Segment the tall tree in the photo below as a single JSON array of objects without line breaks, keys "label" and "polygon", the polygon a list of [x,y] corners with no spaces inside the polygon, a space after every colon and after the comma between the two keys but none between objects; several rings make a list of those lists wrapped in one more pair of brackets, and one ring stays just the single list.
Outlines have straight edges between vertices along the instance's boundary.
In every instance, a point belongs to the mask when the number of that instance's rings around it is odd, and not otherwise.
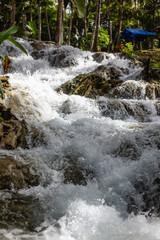
[{"label": "tall tree", "polygon": [[32,10],[32,0],[30,0],[30,19],[31,23],[33,19]]},{"label": "tall tree", "polygon": [[[63,0],[58,0],[58,4],[57,19],[56,35],[55,39],[57,44],[60,45],[63,43]],[[66,7],[69,2],[73,2],[72,3],[77,10],[79,18],[80,17],[84,17],[85,15],[85,7],[84,0],[65,0],[65,6],[66,4]]]},{"label": "tall tree", "polygon": [[47,10],[47,6],[45,6],[45,11],[46,21],[48,33],[49,41],[51,41],[51,36],[49,24]]},{"label": "tall tree", "polygon": [[41,21],[42,23],[41,14],[41,1],[39,1],[38,6],[38,40],[42,41],[41,40],[41,35],[42,29],[41,31],[42,27]]},{"label": "tall tree", "polygon": [[71,43],[71,33],[72,29],[73,17],[74,8],[75,7],[71,6],[71,10],[70,21],[69,28],[68,41],[68,45],[72,44]]},{"label": "tall tree", "polygon": [[117,38],[117,45],[121,44],[120,43],[120,37],[122,29],[123,14],[124,8],[124,0],[120,0],[119,3],[119,16],[118,23]]},{"label": "tall tree", "polygon": [[97,0],[97,6],[96,15],[94,27],[93,36],[91,46],[91,51],[97,51],[98,41],[98,37],[100,22],[100,16],[101,4],[101,0]]},{"label": "tall tree", "polygon": [[10,26],[14,26],[15,24],[16,8],[16,4],[15,0],[12,0],[12,4],[11,13],[11,22]]},{"label": "tall tree", "polygon": [[63,40],[63,0],[58,0],[58,6],[57,17],[57,21],[56,34],[55,39],[57,44],[60,45],[62,44]]}]

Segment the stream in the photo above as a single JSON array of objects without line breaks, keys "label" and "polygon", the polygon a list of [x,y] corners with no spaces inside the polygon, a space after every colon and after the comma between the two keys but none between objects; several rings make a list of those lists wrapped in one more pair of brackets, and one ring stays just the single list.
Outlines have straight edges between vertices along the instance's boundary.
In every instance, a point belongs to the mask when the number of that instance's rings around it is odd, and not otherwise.
[{"label": "stream", "polygon": [[[35,169],[40,177],[40,184],[34,187],[18,190],[0,190],[0,239],[5,240],[131,240],[153,240],[160,239],[160,119],[156,106],[160,106],[158,99],[149,99],[144,95],[145,83],[141,79],[141,68],[137,67],[130,61],[111,54],[100,63],[93,60],[93,53],[87,52],[68,46],[56,47],[47,43],[44,48],[36,52],[31,43],[24,40],[18,39],[29,53],[27,56],[7,42],[3,44],[0,50],[0,55],[8,53],[11,58],[12,69],[8,73],[10,83],[13,89],[13,97],[5,99],[5,103],[11,107],[16,117],[26,121],[28,130],[26,149],[4,150],[0,149],[0,156],[9,156],[21,162],[30,164],[31,168]],[[120,70],[126,87],[122,87],[121,94],[116,98],[99,97],[95,100],[76,95],[69,96],[57,90],[62,84],[83,73],[90,73],[102,64],[109,64]],[[62,60],[58,57],[63,53],[67,54]],[[1,67],[0,74],[4,72]],[[138,89],[138,93],[134,89]]]}]

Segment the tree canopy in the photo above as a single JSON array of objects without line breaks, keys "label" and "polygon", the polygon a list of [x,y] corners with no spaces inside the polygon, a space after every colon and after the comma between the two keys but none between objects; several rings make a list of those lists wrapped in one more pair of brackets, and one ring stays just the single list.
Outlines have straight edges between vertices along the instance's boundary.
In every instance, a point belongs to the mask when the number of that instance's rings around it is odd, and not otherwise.
[{"label": "tree canopy", "polygon": [[[59,44],[70,44],[88,51],[92,48],[95,43],[94,50],[109,49],[116,45],[120,45],[120,37],[125,28],[138,28],[152,31],[159,25],[160,13],[160,1],[154,0],[96,0],[16,0],[0,0],[0,32],[5,30],[14,25],[18,26],[19,30],[16,36],[37,39],[47,41],[53,41]],[[155,42],[155,46],[160,47],[160,37]],[[146,47],[148,43],[146,40]]]}]

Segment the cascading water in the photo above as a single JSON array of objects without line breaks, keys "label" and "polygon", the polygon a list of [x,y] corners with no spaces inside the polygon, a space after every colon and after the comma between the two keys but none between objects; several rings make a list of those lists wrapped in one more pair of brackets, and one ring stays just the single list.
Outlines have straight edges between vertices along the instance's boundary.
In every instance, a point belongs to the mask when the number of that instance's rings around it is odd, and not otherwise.
[{"label": "cascading water", "polygon": [[[38,186],[27,189],[7,191],[0,191],[0,209],[3,216],[0,220],[0,239],[21,240],[50,240],[54,239],[59,240],[151,240],[160,239],[160,221],[158,216],[160,209],[159,184],[160,180],[160,119],[158,113],[158,99],[148,99],[144,92],[146,84],[140,81],[140,69],[133,66],[130,61],[111,55],[101,63],[94,61],[90,52],[85,52],[71,47],[65,46],[58,48],[47,44],[44,49],[35,53],[31,43],[20,40],[29,53],[28,57],[13,48],[11,44],[4,44],[1,51],[5,53],[9,52],[12,62],[12,72],[8,74],[10,82],[13,88],[12,97],[5,99],[5,104],[11,107],[17,117],[26,121],[28,126],[27,149],[5,150],[0,149],[0,155],[11,156],[21,162],[29,163],[37,172],[40,177],[40,182]],[[110,97],[100,97],[95,100],[75,95],[69,96],[56,91],[63,83],[82,73],[91,72],[102,64],[109,64],[120,70],[124,84],[120,88],[117,95],[110,93]],[[61,59],[61,54],[66,55]]]}]

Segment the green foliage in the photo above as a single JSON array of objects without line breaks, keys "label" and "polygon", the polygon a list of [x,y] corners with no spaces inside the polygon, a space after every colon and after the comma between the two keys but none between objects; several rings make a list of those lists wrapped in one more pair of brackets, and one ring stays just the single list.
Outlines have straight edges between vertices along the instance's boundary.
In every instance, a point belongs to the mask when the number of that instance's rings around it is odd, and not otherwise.
[{"label": "green foliage", "polygon": [[29,21],[28,24],[29,22],[29,26],[34,36],[35,35],[37,34],[37,29],[36,22],[34,21]]},{"label": "green foliage", "polygon": [[[112,43],[119,44],[117,40],[120,20],[122,19],[122,26],[121,31],[128,27],[133,28],[142,28],[151,31],[157,26],[159,26],[159,17],[160,1],[154,0],[140,0],[136,1],[132,0],[108,0],[110,1],[102,0],[101,5],[101,10],[100,14],[101,20],[100,22],[102,29],[100,29],[98,47],[105,47],[108,43],[108,32],[112,39]],[[45,7],[47,7],[47,11],[50,31],[52,36],[52,40],[55,41],[57,17],[57,12],[58,0],[33,0],[29,1],[25,0],[24,1],[16,0],[16,17],[15,21],[17,26],[20,26],[21,31],[17,32],[17,36],[24,36],[36,38],[38,31],[38,3],[41,3],[42,9],[42,40],[48,40],[48,32],[45,13]],[[63,21],[64,43],[67,43],[68,33],[67,29],[69,28],[70,24],[71,9],[74,7],[71,42],[73,46],[81,47],[81,46],[88,50],[90,49],[91,41],[89,36],[93,31],[97,5],[97,1],[93,0],[64,0],[65,11],[63,9]],[[9,28],[11,20],[12,2],[11,0],[0,0],[0,32]],[[146,44],[144,40],[143,45],[143,49],[149,48],[149,40]],[[155,47],[159,47],[159,41],[155,39]],[[30,19],[35,20],[30,22]]]},{"label": "green foliage", "polygon": [[88,32],[86,37],[83,37],[81,41],[81,44],[80,44],[84,50],[90,50],[90,48],[92,37],[92,32]]},{"label": "green foliage", "polygon": [[0,118],[0,122],[3,122],[4,120],[1,116]]},{"label": "green foliage", "polygon": [[[14,26],[5,31],[1,32],[0,33],[0,43],[1,45],[3,41],[7,40],[11,42],[23,52],[27,55],[28,55],[26,51],[21,44],[17,42],[17,41],[13,39],[11,35],[17,32],[18,31],[18,27],[16,26]],[[0,90],[1,98],[3,99],[5,98],[3,88],[2,90],[2,85],[0,80]],[[3,59],[4,57],[2,56],[1,58]]]},{"label": "green foliage", "polygon": [[126,43],[125,42],[124,48],[123,46],[122,52],[126,54],[125,55],[132,58],[133,56],[134,58],[134,53],[133,44],[130,42]]},{"label": "green foliage", "polygon": [[1,32],[0,33],[0,44],[4,41],[5,41],[6,39],[7,41],[10,36],[18,31],[18,27],[17,26],[13,26],[15,27],[12,27],[5,31]]},{"label": "green foliage", "polygon": [[1,79],[0,81],[0,90],[1,98],[4,99],[5,98],[3,89],[2,88]]},{"label": "green foliage", "polygon": [[85,7],[84,0],[71,0],[73,4],[73,6],[74,4],[77,9],[78,13],[78,15],[81,19],[82,18],[85,16],[86,12]]},{"label": "green foliage", "polygon": [[21,44],[14,40],[11,35],[17,32],[18,31],[18,27],[16,26],[14,26],[5,31],[1,32],[0,33],[0,45],[3,41],[7,40],[11,42],[22,51],[27,55],[28,55],[26,51]]},{"label": "green foliage", "polygon": [[99,28],[98,43],[99,47],[106,47],[109,43],[109,38],[108,31],[103,29],[104,28]]},{"label": "green foliage", "polygon": [[85,17],[86,11],[85,7],[85,3],[84,0],[64,0],[64,5],[66,9],[67,5],[72,3],[77,10],[78,14],[78,17],[81,18]]}]

